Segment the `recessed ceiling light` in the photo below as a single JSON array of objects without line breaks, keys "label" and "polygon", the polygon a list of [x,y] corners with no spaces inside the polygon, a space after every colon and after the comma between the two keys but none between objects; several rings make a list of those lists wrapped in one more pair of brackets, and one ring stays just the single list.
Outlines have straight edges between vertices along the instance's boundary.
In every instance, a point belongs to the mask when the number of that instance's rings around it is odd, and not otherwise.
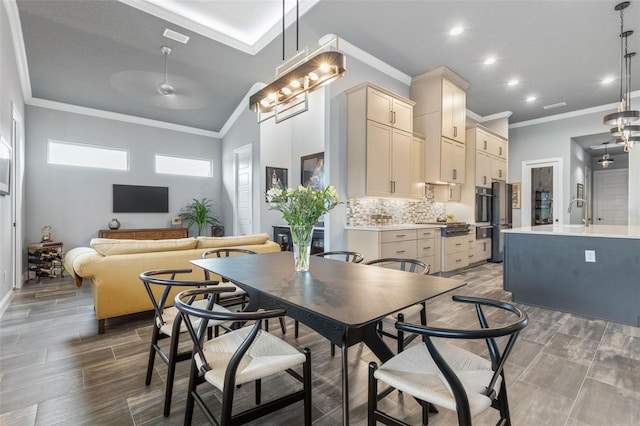
[{"label": "recessed ceiling light", "polygon": [[450,35],[455,36],[461,34],[464,30],[464,28],[460,26],[456,26],[451,29],[449,33]]},{"label": "recessed ceiling light", "polygon": [[485,58],[484,65],[490,65],[495,63],[496,61],[496,59],[494,57],[490,57],[486,59]]},{"label": "recessed ceiling light", "polygon": [[533,102],[538,99],[537,98],[536,96],[530,95],[532,96],[528,96],[526,99],[527,102]]},{"label": "recessed ceiling light", "polygon": [[518,84],[519,84],[519,80],[515,79],[511,79],[513,80],[509,80],[507,84],[510,86],[514,86]]},{"label": "recessed ceiling light", "polygon": [[608,76],[601,81],[602,84],[609,84],[613,82],[615,80],[614,77]]},{"label": "recessed ceiling light", "polygon": [[185,44],[187,43],[190,37],[177,32],[169,29],[168,28],[164,30],[163,36],[165,37],[179,42]]}]

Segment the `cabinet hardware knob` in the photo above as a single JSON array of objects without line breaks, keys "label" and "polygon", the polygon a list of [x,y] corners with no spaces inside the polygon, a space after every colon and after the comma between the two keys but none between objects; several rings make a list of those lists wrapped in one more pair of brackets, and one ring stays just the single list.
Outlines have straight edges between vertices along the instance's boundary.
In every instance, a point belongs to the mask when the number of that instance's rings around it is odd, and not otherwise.
[{"label": "cabinet hardware knob", "polygon": [[400,250],[395,252],[398,254],[404,253],[407,251],[405,250]]},{"label": "cabinet hardware knob", "polygon": [[396,236],[397,238],[401,238],[406,236],[406,234],[397,234]]}]

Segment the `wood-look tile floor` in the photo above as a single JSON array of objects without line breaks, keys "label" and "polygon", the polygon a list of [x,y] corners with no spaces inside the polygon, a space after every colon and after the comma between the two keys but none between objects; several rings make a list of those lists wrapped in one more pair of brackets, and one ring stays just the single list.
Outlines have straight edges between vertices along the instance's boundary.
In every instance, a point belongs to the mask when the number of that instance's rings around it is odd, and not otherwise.
[{"label": "wood-look tile floor", "polygon": [[[38,283],[32,282],[15,292],[13,301],[0,319],[0,425],[182,425],[189,363],[178,365],[171,415],[168,419],[162,416],[166,366],[158,360],[151,386],[144,385],[152,318],[147,313],[117,321],[107,321],[107,333],[98,336],[89,283],[79,289],[68,279],[54,279]],[[522,332],[506,370],[513,425],[616,426],[640,424],[640,328],[523,305],[531,324]],[[312,349],[313,369],[313,418],[316,425],[341,424],[340,356],[330,357],[328,341],[302,325],[299,339],[293,339],[293,322],[288,319],[288,333],[283,337],[296,346]],[[366,424],[367,364],[377,359],[362,344],[349,349],[351,418],[353,424]],[[510,294],[502,290],[502,268],[500,264],[485,264],[455,276],[469,283],[456,293],[510,300]],[[476,317],[452,302],[449,294],[427,302],[429,323],[453,327],[467,327]],[[408,424],[420,424],[420,410],[414,399],[392,393],[380,404],[391,414],[401,416]],[[256,425],[301,425],[302,407],[300,403],[257,421]],[[263,382],[264,399],[293,383],[287,375]],[[430,425],[456,425],[456,414],[442,409],[430,418]],[[238,393],[238,406],[250,406],[253,396],[253,386],[243,386]],[[491,425],[497,422],[497,412],[489,410],[475,419],[474,424]],[[219,392],[212,390],[209,394],[212,407],[220,407]],[[197,408],[193,424],[205,424],[204,419]],[[469,344],[468,348],[482,353],[487,350],[483,345]],[[280,337],[281,332],[272,325],[272,331]]]}]

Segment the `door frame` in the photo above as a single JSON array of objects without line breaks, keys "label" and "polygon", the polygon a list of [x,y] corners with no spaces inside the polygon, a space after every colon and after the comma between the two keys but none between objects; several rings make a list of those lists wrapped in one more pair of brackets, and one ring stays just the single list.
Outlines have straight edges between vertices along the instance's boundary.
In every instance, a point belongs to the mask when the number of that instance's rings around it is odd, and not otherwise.
[{"label": "door frame", "polygon": [[233,210],[233,229],[234,235],[239,235],[238,206],[238,163],[239,165],[238,157],[242,154],[248,154],[249,160],[250,180],[251,184],[249,185],[251,193],[249,195],[250,212],[252,216],[251,221],[253,231],[253,155],[253,144],[248,144],[233,150],[233,185],[234,189]]},{"label": "door frame", "polygon": [[10,182],[11,189],[11,262],[12,268],[11,275],[12,285],[13,289],[21,288],[28,277],[23,276],[23,240],[22,236],[23,232],[23,226],[21,218],[23,217],[23,206],[24,146],[24,121],[15,103],[12,102],[12,162]]},{"label": "door frame", "polygon": [[554,220],[554,225],[562,225],[564,221],[563,185],[563,160],[561,157],[553,158],[533,160],[522,161],[522,167],[521,176],[522,180],[521,197],[521,226],[526,227],[531,226],[531,192],[532,188],[531,177],[531,170],[535,168],[546,167],[552,167],[553,173],[553,193],[552,204]]},{"label": "door frame", "polygon": [[[627,180],[629,183],[629,169],[620,168],[618,169],[596,170],[593,174],[593,198],[591,214],[592,224],[598,224],[597,218],[597,214],[599,211],[600,196],[597,183],[602,175],[617,173],[626,172],[627,176]],[[630,222],[629,197],[629,191],[627,186],[627,210],[626,214],[627,222],[628,226]]]}]

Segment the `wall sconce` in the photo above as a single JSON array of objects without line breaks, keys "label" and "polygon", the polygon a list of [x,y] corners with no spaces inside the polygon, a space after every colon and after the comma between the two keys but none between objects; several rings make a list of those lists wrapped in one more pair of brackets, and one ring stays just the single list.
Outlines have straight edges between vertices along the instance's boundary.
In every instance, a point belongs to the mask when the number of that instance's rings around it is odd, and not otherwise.
[{"label": "wall sconce", "polygon": [[[308,109],[308,93],[342,77],[346,71],[346,57],[338,51],[326,51],[310,55],[281,73],[276,80],[250,97],[249,108],[258,114],[260,123],[274,115],[277,123],[292,117]],[[305,102],[304,106],[285,116],[281,114]],[[270,113],[263,119],[261,114]]]}]

